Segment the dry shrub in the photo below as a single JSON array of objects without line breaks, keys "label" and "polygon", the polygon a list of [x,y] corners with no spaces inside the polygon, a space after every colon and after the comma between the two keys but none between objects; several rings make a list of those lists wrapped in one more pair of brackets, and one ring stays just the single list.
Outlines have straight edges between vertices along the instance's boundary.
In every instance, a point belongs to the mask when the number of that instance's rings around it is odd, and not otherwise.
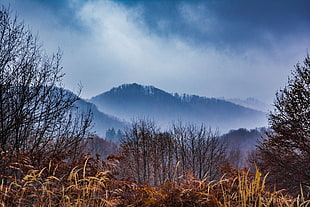
[{"label": "dry shrub", "polygon": [[[131,189],[120,195],[121,204],[117,206],[146,206],[153,207],[157,206],[162,207],[189,207],[193,206],[202,207],[206,206],[207,207],[289,207],[298,206],[296,207],[310,206],[310,201],[304,201],[302,194],[296,198],[286,194],[284,190],[271,192],[266,189],[265,184],[266,176],[263,176],[258,170],[253,174],[248,171],[250,170],[237,170],[229,166],[224,166],[221,169],[224,174],[222,178],[218,181],[198,180],[189,174],[184,178],[183,176],[181,183],[167,181],[160,187],[139,186]],[[130,192],[130,196],[128,196],[127,192]],[[122,196],[127,195],[127,197]]]},{"label": "dry shrub", "polygon": [[16,179],[7,185],[3,183],[0,187],[0,205],[3,206],[70,206],[83,207],[90,206],[94,207],[99,206],[115,206],[120,207],[127,206],[172,207],[176,206],[181,207],[189,207],[193,206],[202,207],[270,207],[303,207],[310,206],[310,201],[303,201],[302,193],[299,197],[294,197],[284,194],[284,191],[277,191],[271,192],[266,189],[265,184],[266,176],[263,176],[258,170],[253,174],[246,170],[236,170],[229,166],[224,166],[221,169],[224,174],[221,179],[217,181],[199,180],[195,178],[189,173],[173,181],[167,181],[162,185],[158,187],[152,187],[145,185],[140,185],[132,181],[117,179],[112,172],[117,162],[117,157],[110,157],[109,162],[83,155],[73,163],[60,162],[57,166],[51,163],[46,167],[40,170],[30,170],[27,175],[20,180]]},{"label": "dry shrub", "polygon": [[205,194],[208,199],[206,200],[214,202],[217,206],[235,206],[246,207],[250,206],[257,207],[275,207],[277,206],[282,207],[301,206],[306,206],[310,205],[310,201],[305,201],[301,192],[300,196],[294,197],[284,193],[287,190],[281,190],[277,191],[275,190],[272,192],[266,189],[266,179],[268,175],[263,176],[257,168],[255,173],[250,173],[250,171],[246,169],[242,170],[237,170],[228,165],[222,167],[221,171],[225,174],[221,179],[213,185],[211,189],[211,193]]}]

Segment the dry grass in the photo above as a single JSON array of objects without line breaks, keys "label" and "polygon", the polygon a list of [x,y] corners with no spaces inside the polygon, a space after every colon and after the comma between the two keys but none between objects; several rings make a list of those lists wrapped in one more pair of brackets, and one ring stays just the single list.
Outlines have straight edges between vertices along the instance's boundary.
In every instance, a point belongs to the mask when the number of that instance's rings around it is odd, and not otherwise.
[{"label": "dry grass", "polygon": [[161,187],[154,187],[138,185],[133,182],[127,181],[121,181],[114,178],[109,171],[100,171],[94,172],[90,160],[86,159],[82,166],[73,168],[66,174],[57,174],[57,167],[51,165],[41,170],[30,170],[28,174],[21,180],[15,180],[6,185],[2,182],[0,189],[0,206],[19,206],[23,207],[32,206],[38,207],[49,206],[66,206],[83,207],[90,206],[94,207],[101,206],[169,206],[184,206],[249,207],[277,207],[303,207],[310,206],[310,201],[304,201],[302,194],[298,197],[294,197],[284,194],[284,191],[277,191],[271,192],[266,189],[265,184],[266,176],[263,176],[257,169],[255,175],[245,170],[237,170],[227,167],[223,170],[225,174],[219,181],[210,182],[206,180],[199,181],[190,175],[181,179],[184,181],[180,183],[166,181]]},{"label": "dry grass", "polygon": [[107,200],[108,196],[107,191],[108,171],[99,171],[93,176],[86,175],[87,161],[83,168],[74,167],[66,178],[59,178],[53,175],[47,176],[45,172],[51,170],[45,168],[39,171],[37,170],[30,170],[28,174],[21,180],[15,180],[7,186],[1,185],[0,189],[1,193],[0,201],[1,206],[74,206],[78,207],[87,206],[106,206],[110,203]]}]

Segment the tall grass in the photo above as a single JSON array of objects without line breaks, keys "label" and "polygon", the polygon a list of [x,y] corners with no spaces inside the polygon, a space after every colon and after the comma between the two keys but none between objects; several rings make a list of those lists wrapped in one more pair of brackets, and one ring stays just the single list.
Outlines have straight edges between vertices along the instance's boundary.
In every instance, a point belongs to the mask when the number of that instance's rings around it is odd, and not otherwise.
[{"label": "tall grass", "polygon": [[56,173],[57,167],[52,168],[51,166],[38,170],[30,170],[29,173],[20,180],[15,179],[6,186],[3,181],[0,187],[0,206],[6,207],[15,206],[25,207],[30,206],[40,207],[51,206],[97,207],[102,206],[172,206],[184,206],[247,207],[305,207],[310,206],[310,201],[304,201],[302,193],[297,197],[293,197],[284,193],[284,191],[275,191],[271,192],[267,190],[265,184],[267,175],[263,176],[258,170],[253,174],[246,170],[242,170],[228,169],[219,181],[198,180],[189,175],[182,178],[182,183],[166,181],[161,187],[154,187],[139,185],[133,182],[117,180],[111,175],[109,171],[101,171],[93,172],[89,165],[88,160],[86,160],[83,166],[73,168],[66,174],[60,176]]},{"label": "tall grass", "polygon": [[236,175],[225,179],[225,175],[216,185],[221,187],[220,194],[216,200],[217,205],[225,207],[235,206],[246,207],[250,206],[255,207],[277,206],[290,207],[297,206],[301,207],[310,205],[310,201],[304,201],[302,196],[295,197],[285,194],[285,190],[274,191],[272,192],[266,190],[266,181],[267,175],[263,176],[257,168],[255,174],[253,175],[247,170],[238,170]]},{"label": "tall grass", "polygon": [[48,176],[44,175],[50,173],[44,173],[49,170],[46,167],[41,170],[30,170],[28,174],[21,180],[14,180],[7,186],[2,184],[0,188],[0,206],[22,206],[20,207],[28,206],[74,206],[78,207],[87,206],[105,206],[109,205],[107,191],[108,171],[99,171],[93,176],[86,175],[87,160],[83,168],[73,168],[68,176],[59,178],[53,175]]}]

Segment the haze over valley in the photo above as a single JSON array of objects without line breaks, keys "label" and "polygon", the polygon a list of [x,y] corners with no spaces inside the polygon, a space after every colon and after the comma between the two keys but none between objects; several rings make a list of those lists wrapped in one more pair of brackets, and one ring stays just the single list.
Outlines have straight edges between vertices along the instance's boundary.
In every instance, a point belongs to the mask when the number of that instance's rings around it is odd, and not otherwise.
[{"label": "haze over valley", "polygon": [[210,98],[194,95],[171,93],[166,92],[153,86],[145,86],[135,83],[131,84],[125,84],[115,87],[88,100],[81,99],[78,105],[86,110],[90,108],[93,114],[94,129],[97,134],[104,137],[106,130],[112,128],[121,129],[135,119],[149,119],[155,121],[161,128],[168,128],[172,123],[181,121],[181,122],[197,124],[198,125],[203,123],[207,126],[217,129],[222,133],[225,133],[232,129],[244,128],[253,129],[259,127],[267,127],[267,119],[265,113],[256,109],[243,106],[232,102],[217,98]]}]

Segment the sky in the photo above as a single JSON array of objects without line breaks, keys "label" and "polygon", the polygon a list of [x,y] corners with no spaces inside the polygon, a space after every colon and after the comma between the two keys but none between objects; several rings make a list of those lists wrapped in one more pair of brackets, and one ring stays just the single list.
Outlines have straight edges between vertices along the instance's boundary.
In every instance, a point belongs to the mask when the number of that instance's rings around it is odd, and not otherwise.
[{"label": "sky", "polygon": [[79,84],[83,84],[82,98],[90,98],[119,85],[127,83],[137,83],[145,85],[152,85],[171,93],[177,92],[212,97],[241,98],[254,97],[268,104],[272,103],[276,91],[285,86],[290,72],[298,62],[302,63],[310,47],[310,0],[304,0],[0,0],[1,4],[11,8],[39,38],[48,54],[61,50],[63,54],[62,61],[63,71],[66,75],[63,81],[65,87],[71,90],[77,89]]}]

